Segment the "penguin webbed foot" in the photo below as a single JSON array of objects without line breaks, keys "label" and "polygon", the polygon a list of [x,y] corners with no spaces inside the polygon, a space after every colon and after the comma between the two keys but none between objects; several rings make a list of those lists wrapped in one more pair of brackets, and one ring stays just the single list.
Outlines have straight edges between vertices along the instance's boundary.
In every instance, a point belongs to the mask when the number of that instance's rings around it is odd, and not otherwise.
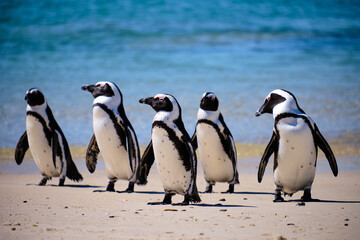
[{"label": "penguin webbed foot", "polygon": [[222,192],[222,193],[229,194],[234,193],[234,184],[229,184],[229,188],[226,192]]},{"label": "penguin webbed foot", "polygon": [[183,202],[179,203],[171,204],[174,206],[188,206],[190,203],[190,196],[187,194],[185,194]]},{"label": "penguin webbed foot", "polygon": [[64,186],[65,178],[63,179],[59,179],[59,186]]},{"label": "penguin webbed foot", "polygon": [[107,189],[106,187],[106,191],[113,192],[115,192],[115,182],[111,181],[108,183]]},{"label": "penguin webbed foot", "polygon": [[283,199],[280,195],[280,197],[274,197],[276,198],[272,201],[275,202],[285,202],[284,197]]},{"label": "penguin webbed foot", "polygon": [[321,200],[317,199],[313,199],[311,196],[311,190],[309,189],[305,190],[304,189],[304,193],[302,197],[301,196],[301,201],[306,202],[317,202]]},{"label": "penguin webbed foot", "polygon": [[160,202],[148,202],[147,205],[169,205],[172,203]]},{"label": "penguin webbed foot", "polygon": [[41,181],[40,181],[38,185],[41,186],[45,186],[47,182],[48,179],[45,177],[43,177]]},{"label": "penguin webbed foot", "polygon": [[172,193],[165,193],[165,196],[162,202],[149,202],[146,204],[151,205],[167,205],[172,204],[172,200],[171,199],[174,194]]},{"label": "penguin webbed foot", "polygon": [[130,193],[134,192],[134,184],[136,183],[130,182],[129,183],[128,187],[125,191],[125,192]]},{"label": "penguin webbed foot", "polygon": [[165,192],[165,196],[163,201],[161,202],[148,202],[148,205],[166,205],[171,204],[171,199],[174,194],[174,193]]},{"label": "penguin webbed foot", "polygon": [[277,190],[276,189],[275,196],[275,200],[274,198],[273,202],[284,202],[285,201],[283,197],[281,195],[281,191]]},{"label": "penguin webbed foot", "polygon": [[212,184],[208,184],[206,187],[205,191],[203,192],[206,193],[212,193],[213,191],[213,185]]},{"label": "penguin webbed foot", "polygon": [[174,203],[171,205],[176,206],[188,206],[190,203],[189,202],[184,200],[183,202],[179,203]]}]

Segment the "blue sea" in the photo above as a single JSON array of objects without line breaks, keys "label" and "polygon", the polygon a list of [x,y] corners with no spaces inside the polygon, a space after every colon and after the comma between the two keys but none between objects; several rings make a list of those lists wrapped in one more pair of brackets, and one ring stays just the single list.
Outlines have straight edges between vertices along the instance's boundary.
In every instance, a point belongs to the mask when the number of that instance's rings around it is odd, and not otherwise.
[{"label": "blue sea", "polygon": [[0,8],[0,147],[14,147],[25,129],[26,103],[23,99],[28,88],[36,87],[42,90],[58,122],[71,145],[86,146],[93,133],[92,124],[92,96],[80,89],[82,85],[104,81],[114,81],[123,93],[125,110],[136,131],[141,144],[146,145],[150,139],[152,119],[155,113],[149,106],[139,104],[138,100],[143,97],[153,96],[158,93],[170,93],[177,98],[182,107],[184,123],[190,135],[194,132],[197,112],[202,94],[208,91],[215,92],[219,98],[223,115],[236,141],[248,143],[265,143],[271,137],[273,122],[271,115],[255,118],[255,113],[268,93],[277,88],[283,88],[293,92],[302,108],[313,118],[327,139],[340,139],[353,134],[360,136],[360,1],[330,1],[295,1],[276,0],[272,1],[188,0],[177,1],[125,0],[114,1],[74,0],[1,0]]}]

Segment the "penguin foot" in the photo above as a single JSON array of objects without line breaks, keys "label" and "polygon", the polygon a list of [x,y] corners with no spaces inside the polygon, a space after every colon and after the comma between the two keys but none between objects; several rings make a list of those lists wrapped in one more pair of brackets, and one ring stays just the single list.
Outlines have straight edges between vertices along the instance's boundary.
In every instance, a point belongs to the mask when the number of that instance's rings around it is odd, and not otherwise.
[{"label": "penguin foot", "polygon": [[65,179],[60,179],[59,182],[59,186],[64,186]]},{"label": "penguin foot", "polygon": [[167,192],[166,191],[165,196],[162,202],[149,202],[148,205],[167,205],[172,203],[172,200],[171,199],[174,194],[172,193]]},{"label": "penguin foot", "polygon": [[309,190],[304,190],[304,193],[302,197],[301,196],[301,201],[306,202],[316,202],[321,200],[317,199],[313,199],[311,196],[311,190],[307,189]]},{"label": "penguin foot", "polygon": [[174,206],[185,206],[189,205],[190,201],[190,196],[187,194],[185,194],[183,202],[179,203],[171,204]]},{"label": "penguin foot", "polygon": [[125,192],[130,193],[134,192],[134,183],[130,182],[129,183],[128,187],[125,191]]},{"label": "penguin foot", "polygon": [[115,192],[115,187],[114,189],[115,183],[113,182],[109,182],[108,187],[107,185],[106,191]]},{"label": "penguin foot", "polygon": [[301,197],[301,201],[304,202],[319,202],[320,200],[321,199],[317,199],[309,198],[311,199]]},{"label": "penguin foot", "polygon": [[280,197],[274,197],[276,198],[272,201],[275,202],[285,202],[284,198]]},{"label": "penguin foot", "polygon": [[148,202],[147,205],[168,205],[172,203],[160,202]]},{"label": "penguin foot", "polygon": [[224,193],[228,193],[229,194],[234,193],[234,184],[229,184],[229,189],[225,192],[221,192]]},{"label": "penguin foot", "polygon": [[134,192],[134,189],[130,189],[128,187],[125,191],[125,192],[130,193]]},{"label": "penguin foot", "polygon": [[47,179],[45,178],[43,178],[39,183],[38,185],[41,186],[45,186],[47,182]]},{"label": "penguin foot", "polygon": [[175,203],[171,205],[175,206],[188,206],[189,204],[189,202],[184,201],[180,203]]},{"label": "penguin foot", "polygon": [[281,191],[276,190],[275,199],[274,198],[273,202],[284,202],[285,201],[283,197],[281,195]]},{"label": "penguin foot", "polygon": [[206,188],[204,192],[207,193],[212,193],[213,192],[212,187],[213,186],[209,184]]}]

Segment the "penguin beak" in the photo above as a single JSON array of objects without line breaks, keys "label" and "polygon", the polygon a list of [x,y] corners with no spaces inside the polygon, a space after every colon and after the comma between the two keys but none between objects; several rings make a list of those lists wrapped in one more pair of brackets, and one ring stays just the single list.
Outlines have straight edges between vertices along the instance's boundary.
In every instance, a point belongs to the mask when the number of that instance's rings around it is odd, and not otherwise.
[{"label": "penguin beak", "polygon": [[262,115],[261,111],[260,113],[259,111],[259,109],[255,114],[256,117],[258,117]]},{"label": "penguin beak", "polygon": [[82,90],[87,91],[91,93],[93,92],[96,87],[94,86],[96,85],[83,85],[81,88]]},{"label": "penguin beak", "polygon": [[143,104],[147,104],[151,106],[153,105],[154,98],[152,97],[146,97],[148,98],[143,98],[139,100],[139,103]]},{"label": "penguin beak", "polygon": [[265,113],[264,109],[265,109],[267,105],[267,101],[265,101],[263,105],[256,111],[255,116],[258,117],[262,115],[264,113]]},{"label": "penguin beak", "polygon": [[263,113],[263,111],[264,105],[262,106],[256,111],[255,116],[258,117],[262,115]]}]

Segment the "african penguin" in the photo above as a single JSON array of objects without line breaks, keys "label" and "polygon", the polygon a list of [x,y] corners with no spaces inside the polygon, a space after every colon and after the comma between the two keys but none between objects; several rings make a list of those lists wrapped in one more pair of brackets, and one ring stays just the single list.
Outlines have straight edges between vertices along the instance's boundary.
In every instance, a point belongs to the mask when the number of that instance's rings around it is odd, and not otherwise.
[{"label": "african penguin", "polygon": [[[150,105],[156,112],[152,125],[152,139],[142,159],[140,174],[147,174],[155,158],[160,177],[165,191],[165,196],[162,202],[153,202],[148,204],[171,204],[171,199],[174,194],[179,194],[184,195],[184,200],[180,205],[187,205],[191,202],[200,202],[201,200],[199,196],[196,184],[197,159],[189,136],[185,129],[182,119],[180,106],[176,99],[171,95],[167,94],[159,94],[154,97],[143,98],[139,100],[140,103]],[[143,171],[144,166],[146,166],[146,171]],[[146,179],[146,176],[139,177]]]},{"label": "african penguin", "polygon": [[304,193],[301,199],[304,201],[315,201],[311,197],[311,187],[314,179],[317,160],[318,146],[324,152],[332,170],[334,176],[338,175],[338,169],[335,157],[329,145],[312,119],[300,108],[294,95],[286,90],[280,90],[278,89],[273,91],[266,97],[263,105],[256,111],[256,117],[266,113],[273,114],[274,122],[273,133],[271,139],[266,148],[259,165],[258,174],[258,181],[261,182],[266,166],[271,155],[274,153],[274,166],[275,198],[274,202],[285,201],[281,196],[281,191],[290,195],[303,189]]},{"label": "african penguin", "polygon": [[89,143],[86,155],[86,161],[88,170],[93,173],[95,169],[99,152],[100,151],[105,163],[105,168],[108,179],[108,185],[106,191],[115,191],[115,183],[118,179],[129,180],[129,185],[125,192],[133,192],[136,180],[140,158],[139,148],[137,138],[134,130],[125,113],[122,94],[118,87],[113,82],[99,82],[94,85],[86,85],[82,86],[82,90],[91,92],[94,98],[93,105],[93,124],[94,134]]},{"label": "african penguin", "polygon": [[213,186],[217,182],[225,182],[229,183],[229,188],[226,193],[234,193],[234,184],[239,184],[237,168],[237,154],[234,141],[230,131],[225,123],[222,115],[220,112],[219,101],[215,94],[211,92],[207,92],[203,94],[198,112],[195,132],[192,138],[193,145],[199,149],[199,155],[202,165],[207,186],[204,192],[211,193]]},{"label": "african penguin", "polygon": [[35,88],[32,88],[26,92],[25,100],[27,101],[26,131],[19,140],[15,150],[15,160],[19,166],[22,162],[26,151],[30,148],[31,153],[43,177],[39,184],[42,186],[46,185],[47,181],[53,177],[59,177],[59,186],[63,186],[65,181],[65,176],[74,181],[81,181],[83,178],[77,169],[72,159],[67,141],[62,131],[57,123],[45,98],[41,91]]}]

